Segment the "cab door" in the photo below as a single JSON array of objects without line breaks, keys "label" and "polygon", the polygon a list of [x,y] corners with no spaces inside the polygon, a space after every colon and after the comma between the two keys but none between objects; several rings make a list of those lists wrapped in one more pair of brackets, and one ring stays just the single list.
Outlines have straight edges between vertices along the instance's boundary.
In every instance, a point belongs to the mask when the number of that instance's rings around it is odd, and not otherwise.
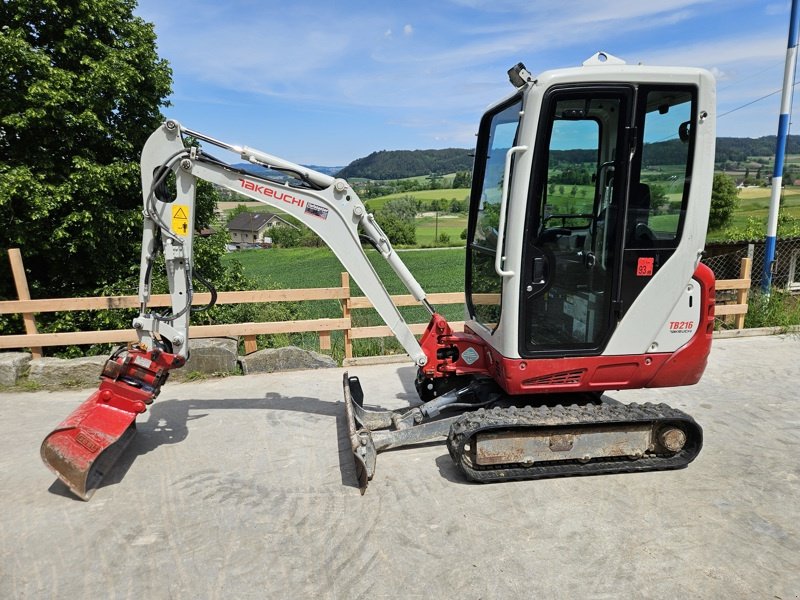
[{"label": "cab door", "polygon": [[544,97],[537,137],[531,188],[525,227],[519,351],[521,357],[599,354],[613,332],[618,308],[621,257],[631,145],[635,144],[635,129],[631,127],[635,90],[628,86],[582,86],[554,88]]},{"label": "cab door", "polygon": [[[470,318],[493,332],[499,324],[502,307],[503,276],[498,268],[498,252],[501,258],[505,251],[501,226],[501,212],[504,188],[508,190],[516,173],[515,167],[517,158],[512,149],[519,146],[519,135],[523,98],[520,94],[492,109],[483,116],[479,131],[474,163],[467,245],[466,284],[466,298]],[[506,164],[508,160],[508,180],[506,180]]]}]

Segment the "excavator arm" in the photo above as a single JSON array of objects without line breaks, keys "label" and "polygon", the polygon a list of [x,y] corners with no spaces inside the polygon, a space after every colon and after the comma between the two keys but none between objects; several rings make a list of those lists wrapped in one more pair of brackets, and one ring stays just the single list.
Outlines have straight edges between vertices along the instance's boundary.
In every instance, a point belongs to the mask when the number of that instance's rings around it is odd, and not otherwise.
[{"label": "excavator arm", "polygon": [[[360,231],[389,264],[412,296],[434,314],[422,288],[394,250],[388,238],[355,192],[345,180],[329,176],[254,149],[227,144],[197,132],[184,129],[177,121],[166,122],[149,137],[142,154],[141,169],[144,203],[144,221],[139,292],[141,312],[134,322],[142,346],[150,348],[165,346],[184,359],[188,358],[188,334],[192,289],[192,250],[194,227],[196,181],[201,179],[273,207],[293,216],[317,234],[331,249],[369,299],[414,362],[422,368],[428,359],[362,249]],[[150,276],[159,246],[163,249],[172,303],[173,315],[165,317],[146,311],[150,295]],[[237,154],[250,163],[287,174],[301,184],[295,185],[251,173],[216,159],[204,149],[186,145],[185,136]],[[169,174],[174,174],[175,190],[168,189]]]},{"label": "excavator arm", "polygon": [[[437,366],[453,361],[440,352],[441,341],[453,336],[445,320],[434,312],[421,287],[394,250],[388,238],[346,180],[322,174],[258,150],[228,144],[185,128],[170,119],[152,133],[142,151],[141,170],[144,218],[139,289],[140,311],[133,323],[139,341],[114,352],[103,369],[99,389],[65,419],[42,443],[41,456],[46,465],[77,495],[87,501],[135,434],[135,419],[156,398],[171,369],[183,367],[189,357],[189,331],[193,289],[193,242],[197,180],[201,179],[286,212],[314,231],[334,252],[416,364],[430,376],[446,377],[450,372]],[[431,312],[432,320],[420,346],[361,247],[362,237],[378,250],[413,296]],[[170,315],[150,310],[151,278],[158,254],[162,252],[171,299]],[[285,180],[257,175],[212,157],[198,142],[237,154],[246,161],[289,177]],[[357,429],[354,418],[349,418],[350,435],[360,479],[366,482],[362,447],[372,443],[368,433]],[[352,407],[348,399],[348,415],[362,407]]]}]

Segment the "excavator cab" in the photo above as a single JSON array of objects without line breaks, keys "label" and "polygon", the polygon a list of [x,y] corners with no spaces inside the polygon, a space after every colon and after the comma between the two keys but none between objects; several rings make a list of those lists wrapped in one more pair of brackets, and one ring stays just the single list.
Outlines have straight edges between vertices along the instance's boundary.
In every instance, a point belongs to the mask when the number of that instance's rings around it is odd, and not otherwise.
[{"label": "excavator cab", "polygon": [[[699,264],[707,220],[711,156],[697,150],[713,144],[714,128],[702,106],[708,107],[711,84],[697,70],[682,77],[658,77],[658,68],[630,67],[608,55],[588,60],[583,69],[546,73],[485,113],[479,130],[471,196],[466,277],[468,327],[505,359],[526,361],[528,367],[549,358],[575,357],[576,370],[586,371],[603,356],[614,354],[641,355],[658,350],[676,351],[687,339],[688,331],[671,337],[662,333],[668,321],[693,322],[691,333],[701,326],[700,297],[682,298]],[[673,311],[692,314],[692,318],[665,318]],[[518,380],[506,387],[510,393],[522,391]],[[523,380],[532,378],[529,369]]]}]

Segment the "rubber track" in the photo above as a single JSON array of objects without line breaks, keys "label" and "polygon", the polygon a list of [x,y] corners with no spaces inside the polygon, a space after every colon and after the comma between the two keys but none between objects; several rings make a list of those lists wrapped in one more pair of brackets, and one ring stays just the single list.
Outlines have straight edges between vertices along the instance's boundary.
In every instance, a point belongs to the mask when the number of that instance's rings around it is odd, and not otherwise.
[{"label": "rubber track", "polygon": [[[573,405],[567,406],[482,409],[465,414],[451,425],[447,446],[452,459],[468,479],[479,482],[491,482],[572,476],[665,470],[684,468],[696,457],[702,446],[702,430],[692,417],[665,404],[604,404]],[[646,422],[680,426],[688,437],[682,450],[673,454],[656,455],[648,454],[636,460],[623,457],[595,458],[583,463],[575,460],[540,462],[525,467],[519,464],[484,466],[472,465],[464,453],[464,446],[478,433],[529,429],[563,427],[565,432],[586,426],[614,424],[628,425]]]}]

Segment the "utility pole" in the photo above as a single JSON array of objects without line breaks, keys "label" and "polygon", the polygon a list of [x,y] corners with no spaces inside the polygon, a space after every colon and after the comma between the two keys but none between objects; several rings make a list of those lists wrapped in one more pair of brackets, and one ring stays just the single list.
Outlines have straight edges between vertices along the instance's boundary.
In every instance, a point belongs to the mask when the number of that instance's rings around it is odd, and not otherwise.
[{"label": "utility pole", "polygon": [[783,175],[786,142],[788,135],[792,105],[794,78],[796,67],[798,43],[798,32],[800,28],[800,13],[798,9],[798,0],[792,0],[789,33],[784,75],[781,105],[776,146],[776,153],[765,244],[765,257],[762,275],[762,289],[765,294],[769,294],[771,288],[773,267],[775,258],[778,218]]}]

